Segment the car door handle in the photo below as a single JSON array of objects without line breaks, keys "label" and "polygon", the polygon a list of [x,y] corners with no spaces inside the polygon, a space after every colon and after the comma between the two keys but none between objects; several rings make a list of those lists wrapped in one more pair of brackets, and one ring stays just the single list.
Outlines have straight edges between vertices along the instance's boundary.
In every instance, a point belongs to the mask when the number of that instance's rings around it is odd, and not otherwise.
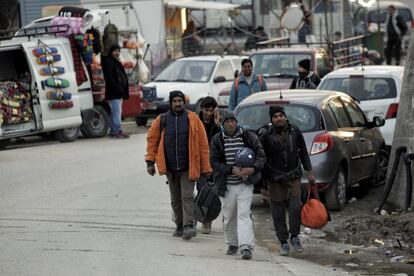
[{"label": "car door handle", "polygon": [[349,143],[350,139],[348,138],[343,138],[343,140],[345,143]]},{"label": "car door handle", "polygon": [[362,138],[364,137],[360,138],[361,143],[362,142],[365,142],[366,138]]}]

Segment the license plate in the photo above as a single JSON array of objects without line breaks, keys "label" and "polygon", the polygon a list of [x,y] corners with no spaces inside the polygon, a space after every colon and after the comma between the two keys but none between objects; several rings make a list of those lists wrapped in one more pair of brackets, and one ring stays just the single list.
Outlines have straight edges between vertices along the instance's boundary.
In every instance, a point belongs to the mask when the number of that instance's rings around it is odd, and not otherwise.
[{"label": "license plate", "polygon": [[143,91],[142,89],[143,95],[143,99],[149,101],[155,101],[157,98],[156,87],[143,87]]}]

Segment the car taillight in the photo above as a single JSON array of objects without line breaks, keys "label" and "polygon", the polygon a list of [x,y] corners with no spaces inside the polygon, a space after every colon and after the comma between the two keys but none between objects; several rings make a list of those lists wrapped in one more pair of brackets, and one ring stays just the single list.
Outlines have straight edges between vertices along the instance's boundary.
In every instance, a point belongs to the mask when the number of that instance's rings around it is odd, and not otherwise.
[{"label": "car taillight", "polygon": [[386,117],[385,119],[389,119],[398,117],[397,116],[398,108],[398,103],[392,103],[394,104],[390,104],[390,105],[387,112]]},{"label": "car taillight", "polygon": [[333,147],[333,140],[330,134],[326,132],[320,134],[315,137],[311,148],[311,155],[313,155],[325,152],[331,150]]},{"label": "car taillight", "polygon": [[411,28],[414,29],[414,19],[412,20],[411,21]]}]

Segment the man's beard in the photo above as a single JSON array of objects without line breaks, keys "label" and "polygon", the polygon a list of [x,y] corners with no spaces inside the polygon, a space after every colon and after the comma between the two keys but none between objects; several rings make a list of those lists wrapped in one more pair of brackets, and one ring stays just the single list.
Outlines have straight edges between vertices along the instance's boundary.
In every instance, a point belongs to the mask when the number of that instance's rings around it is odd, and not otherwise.
[{"label": "man's beard", "polygon": [[288,125],[287,122],[285,122],[278,124],[274,124],[273,127],[277,133],[280,133],[286,130]]}]

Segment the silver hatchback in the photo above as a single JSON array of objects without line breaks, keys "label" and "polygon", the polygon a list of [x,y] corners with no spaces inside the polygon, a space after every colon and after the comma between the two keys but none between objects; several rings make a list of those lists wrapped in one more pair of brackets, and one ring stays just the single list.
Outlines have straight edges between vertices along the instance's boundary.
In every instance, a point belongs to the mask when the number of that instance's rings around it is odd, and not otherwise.
[{"label": "silver hatchback", "polygon": [[[380,166],[388,163],[383,161],[389,157],[386,150],[384,140],[378,128],[384,124],[384,118],[374,117],[373,121],[369,122],[357,103],[349,96],[343,93],[330,91],[304,90],[286,90],[255,93],[239,104],[235,111],[238,122],[245,130],[256,131],[262,126],[270,123],[269,107],[273,105],[284,105],[289,122],[297,126],[303,133],[312,164],[319,190],[325,192],[325,201],[329,210],[340,210],[344,208],[346,201],[346,188],[357,183],[376,183],[385,181],[387,165]],[[305,173],[301,183],[308,182]]]}]

